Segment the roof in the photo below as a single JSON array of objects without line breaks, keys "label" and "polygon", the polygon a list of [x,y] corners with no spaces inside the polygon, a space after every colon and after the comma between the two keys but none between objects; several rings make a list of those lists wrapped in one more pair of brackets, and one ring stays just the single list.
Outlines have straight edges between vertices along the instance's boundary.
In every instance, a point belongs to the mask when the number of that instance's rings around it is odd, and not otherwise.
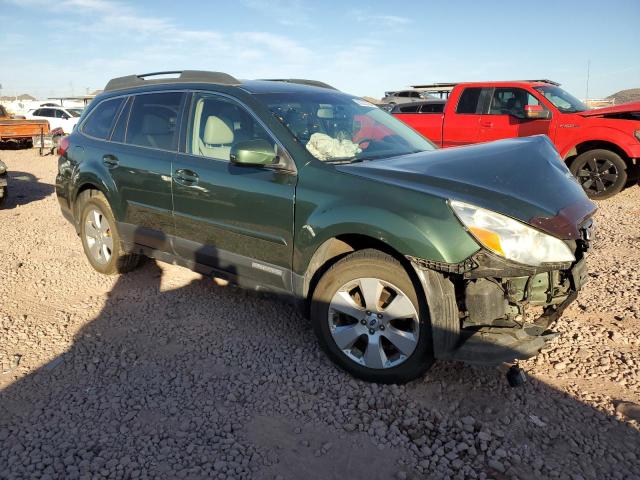
[{"label": "roof", "polygon": [[259,93],[287,91],[304,91],[310,88],[326,90],[335,88],[323,82],[305,79],[276,79],[254,80],[240,80],[224,72],[186,70],[182,71],[169,71],[130,75],[112,79],[107,83],[104,92],[153,85],[171,85],[185,83],[200,83],[241,87],[251,93]]},{"label": "roof", "polygon": [[451,89],[455,86],[461,84],[469,85],[470,84],[484,85],[489,84],[507,84],[522,83],[545,84],[549,84],[557,86],[560,86],[560,83],[545,79],[538,79],[536,80],[523,80],[501,81],[485,81],[463,82],[434,83],[428,84],[412,85],[412,88],[417,89],[443,89],[441,90]]}]

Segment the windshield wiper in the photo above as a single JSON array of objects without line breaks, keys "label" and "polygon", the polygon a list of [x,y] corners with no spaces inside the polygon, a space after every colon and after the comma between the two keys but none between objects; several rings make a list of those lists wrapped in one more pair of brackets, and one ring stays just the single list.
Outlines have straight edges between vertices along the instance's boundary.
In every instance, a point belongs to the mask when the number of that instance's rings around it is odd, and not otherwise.
[{"label": "windshield wiper", "polygon": [[351,163],[359,160],[354,157],[335,157],[337,158],[333,158],[325,160],[324,161],[325,163],[338,164]]}]

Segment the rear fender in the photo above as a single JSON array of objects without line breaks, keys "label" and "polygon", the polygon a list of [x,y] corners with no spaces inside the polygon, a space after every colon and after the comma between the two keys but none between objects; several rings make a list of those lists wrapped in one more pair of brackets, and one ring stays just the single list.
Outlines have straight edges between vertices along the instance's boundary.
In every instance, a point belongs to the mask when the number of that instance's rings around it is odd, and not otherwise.
[{"label": "rear fender", "polygon": [[123,221],[126,209],[123,202],[119,197],[116,186],[110,175],[105,175],[92,171],[83,171],[78,173],[74,176],[71,191],[71,204],[73,209],[74,217],[77,223],[79,214],[78,209],[78,197],[81,192],[87,189],[96,189],[104,194],[113,212],[114,216],[117,221]]}]

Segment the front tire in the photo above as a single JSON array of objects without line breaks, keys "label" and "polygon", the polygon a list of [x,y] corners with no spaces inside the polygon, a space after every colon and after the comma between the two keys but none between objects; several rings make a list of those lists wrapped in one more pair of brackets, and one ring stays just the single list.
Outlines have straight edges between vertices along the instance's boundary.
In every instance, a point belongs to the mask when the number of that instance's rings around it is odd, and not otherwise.
[{"label": "front tire", "polygon": [[595,200],[601,200],[609,198],[620,192],[624,187],[627,181],[627,166],[624,160],[617,154],[609,150],[601,149],[594,149],[583,153],[577,156],[572,162],[570,166],[570,171],[578,180],[588,197]]},{"label": "front tire", "polygon": [[107,200],[101,192],[94,190],[89,190],[82,193],[80,209],[80,234],[85,254],[90,264],[98,272],[109,275],[128,272],[136,268],[140,262],[140,255],[130,254],[123,251],[121,243],[121,239],[116,227],[116,222]]},{"label": "front tire", "polygon": [[434,363],[431,330],[426,303],[419,298],[413,282],[404,268],[396,259],[377,250],[367,249],[350,254],[333,265],[321,278],[313,294],[311,308],[311,319],[315,333],[321,346],[333,362],[356,377],[368,381],[383,383],[404,383],[419,377]]}]

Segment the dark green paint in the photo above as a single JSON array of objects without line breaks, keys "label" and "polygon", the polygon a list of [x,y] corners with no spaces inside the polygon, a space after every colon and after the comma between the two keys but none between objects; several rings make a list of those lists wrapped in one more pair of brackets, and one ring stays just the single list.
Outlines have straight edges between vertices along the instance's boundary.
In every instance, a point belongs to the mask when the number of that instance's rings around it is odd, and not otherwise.
[{"label": "dark green paint", "polygon": [[[176,127],[181,131],[178,151],[170,152],[91,139],[76,130],[70,137],[69,153],[60,158],[60,171],[56,183],[58,197],[66,217],[74,216],[73,205],[79,191],[88,186],[101,190],[108,199],[117,221],[130,232],[128,242],[143,245],[162,258],[179,258],[249,278],[254,282],[282,290],[297,290],[315,252],[330,239],[346,235],[361,235],[381,241],[400,254],[448,263],[460,262],[480,249],[454,215],[446,201],[451,198],[467,201],[526,221],[532,217],[554,215],[575,197],[574,185],[582,191],[562,168],[548,168],[556,159],[553,149],[543,139],[522,139],[485,146],[426,153],[350,165],[335,166],[317,161],[252,94],[284,90],[303,93],[312,87],[271,82],[248,82],[238,87],[207,84],[187,84],[145,87],[103,94],[93,102],[120,95],[162,90],[205,91],[227,95],[243,103],[270,131],[294,161],[287,171],[262,165],[274,162],[273,145],[236,145],[233,163],[185,154],[186,120]],[[522,168],[524,163],[535,168],[526,177],[509,164]],[[118,158],[116,166],[102,160],[106,154]],[[546,180],[558,191],[542,194]]]},{"label": "dark green paint", "polygon": [[263,166],[276,164],[278,160],[274,150],[274,145],[262,139],[257,139],[240,142],[233,146],[230,152],[230,159],[232,163],[243,165]]}]

